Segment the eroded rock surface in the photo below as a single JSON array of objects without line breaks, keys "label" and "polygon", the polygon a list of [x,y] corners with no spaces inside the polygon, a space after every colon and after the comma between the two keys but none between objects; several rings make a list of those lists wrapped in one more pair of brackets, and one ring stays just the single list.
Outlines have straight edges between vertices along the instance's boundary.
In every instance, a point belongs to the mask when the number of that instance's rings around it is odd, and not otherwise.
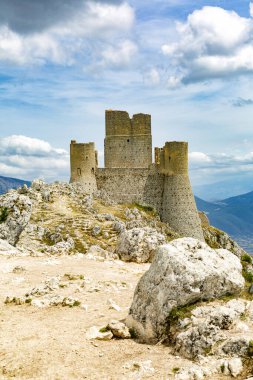
[{"label": "eroded rock surface", "polygon": [[31,200],[27,196],[20,194],[16,191],[11,191],[4,195],[0,197],[0,211],[1,215],[0,232],[0,238],[8,241],[12,245],[16,245],[20,235],[28,223],[30,219],[32,211],[32,204]]},{"label": "eroded rock surface", "polygon": [[229,251],[221,249],[215,250],[211,249],[206,243],[190,238],[184,238],[175,240],[169,244],[159,247],[155,254],[154,260],[149,269],[140,280],[136,288],[133,301],[127,321],[128,326],[134,328],[138,334],[144,341],[148,341],[152,340],[157,341],[166,337],[168,327],[170,314],[174,308],[185,306],[201,300],[208,300],[218,298],[225,295],[238,293],[244,287],[244,280],[241,273],[242,267],[239,259]]},{"label": "eroded rock surface", "polygon": [[135,228],[128,230],[122,232],[119,237],[118,243],[116,248],[116,252],[123,261],[131,261],[139,263],[149,262],[153,259],[154,253],[157,247],[165,243],[166,239],[164,235],[158,232],[154,229],[149,227],[145,227],[143,228]]}]

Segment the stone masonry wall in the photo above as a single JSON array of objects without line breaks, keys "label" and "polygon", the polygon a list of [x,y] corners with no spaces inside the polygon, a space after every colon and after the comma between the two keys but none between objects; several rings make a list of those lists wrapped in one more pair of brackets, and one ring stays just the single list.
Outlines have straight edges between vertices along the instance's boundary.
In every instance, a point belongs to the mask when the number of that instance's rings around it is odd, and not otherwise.
[{"label": "stone masonry wall", "polygon": [[96,159],[95,143],[78,143],[74,140],[72,140],[70,146],[70,158],[71,174],[70,183],[77,182],[82,184],[84,188],[84,192],[90,193],[96,190],[97,187],[96,182],[95,173],[97,164]]},{"label": "stone masonry wall", "polygon": [[105,168],[147,168],[152,162],[152,141],[151,136],[112,136],[106,137],[105,142],[104,150],[105,154]]},{"label": "stone masonry wall", "polygon": [[188,175],[179,175],[165,175],[164,180],[164,187],[162,211],[160,216],[162,221],[168,223],[172,229],[173,229],[184,236],[192,237],[200,240],[204,240],[203,233],[201,226],[201,222],[199,218],[193,193]]},{"label": "stone masonry wall", "polygon": [[156,209],[159,213],[161,212],[164,176],[159,174],[154,167],[151,170],[147,169],[125,169],[113,168],[97,169],[96,176],[98,189],[104,189],[112,199],[119,203],[138,203],[150,205]]},{"label": "stone masonry wall", "polygon": [[152,147],[151,124],[151,116],[144,114],[135,114],[131,120],[127,112],[123,111],[112,111],[108,110],[106,113],[106,134],[104,147],[105,157],[105,168],[148,168],[152,163]]}]

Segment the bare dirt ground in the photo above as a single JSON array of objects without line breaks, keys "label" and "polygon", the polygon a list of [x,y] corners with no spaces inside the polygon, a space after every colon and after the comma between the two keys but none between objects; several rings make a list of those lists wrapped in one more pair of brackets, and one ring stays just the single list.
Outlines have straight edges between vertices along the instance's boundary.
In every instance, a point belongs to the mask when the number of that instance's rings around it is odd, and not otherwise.
[{"label": "bare dirt ground", "polygon": [[[95,325],[99,327],[105,326],[111,319],[123,319],[127,314],[132,300],[134,289],[139,278],[148,268],[150,264],[123,263],[119,261],[108,261],[100,262],[88,259],[83,256],[47,257],[10,257],[0,256],[0,379],[45,379],[52,380],[85,379],[113,380],[124,379],[173,379],[175,368],[191,366],[191,362],[171,355],[170,348],[160,345],[152,346],[139,344],[132,339],[104,341],[86,339],[86,330]],[[51,293],[75,297],[81,301],[81,305],[74,307],[52,306],[40,308],[28,304],[22,305],[3,304],[6,296],[22,296],[36,286],[40,285],[47,279],[57,276],[63,276],[65,287],[55,290]],[[120,306],[120,311],[112,309],[108,303],[110,299]],[[79,279],[70,280],[75,275],[79,275]]]}]

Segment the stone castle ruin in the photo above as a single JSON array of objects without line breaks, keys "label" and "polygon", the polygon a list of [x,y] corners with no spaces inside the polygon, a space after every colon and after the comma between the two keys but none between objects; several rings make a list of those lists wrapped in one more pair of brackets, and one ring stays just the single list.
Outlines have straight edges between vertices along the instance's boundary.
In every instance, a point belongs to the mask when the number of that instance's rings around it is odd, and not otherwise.
[{"label": "stone castle ruin", "polygon": [[82,184],[85,192],[92,193],[97,190],[104,190],[110,198],[119,203],[139,203],[154,207],[159,214],[162,221],[167,223],[177,232],[182,235],[204,240],[201,226],[188,174],[188,142],[166,142],[163,148],[155,148],[155,163],[152,162],[152,149],[151,116],[146,114],[137,114],[130,118],[127,112],[121,111],[107,110],[105,114],[106,130],[106,136],[104,142],[104,168],[98,168],[97,154],[94,143],[78,143],[72,139],[70,148],[71,177],[70,182],[78,182]]}]

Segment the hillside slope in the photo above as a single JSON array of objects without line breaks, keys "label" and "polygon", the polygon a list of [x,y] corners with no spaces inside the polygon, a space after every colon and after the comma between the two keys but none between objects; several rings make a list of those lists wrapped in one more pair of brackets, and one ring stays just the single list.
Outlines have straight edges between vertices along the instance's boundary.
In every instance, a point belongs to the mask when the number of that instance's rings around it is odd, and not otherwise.
[{"label": "hillside slope", "polygon": [[216,227],[227,232],[230,235],[237,240],[242,247],[251,253],[253,253],[253,191],[239,196],[238,196],[225,199],[216,203],[212,203],[204,201],[196,196],[196,201],[198,209],[205,212],[207,214],[211,224]]},{"label": "hillside slope", "polygon": [[6,192],[10,189],[15,189],[26,184],[29,186],[30,186],[31,182],[9,177],[0,176],[0,194],[4,194]]}]

